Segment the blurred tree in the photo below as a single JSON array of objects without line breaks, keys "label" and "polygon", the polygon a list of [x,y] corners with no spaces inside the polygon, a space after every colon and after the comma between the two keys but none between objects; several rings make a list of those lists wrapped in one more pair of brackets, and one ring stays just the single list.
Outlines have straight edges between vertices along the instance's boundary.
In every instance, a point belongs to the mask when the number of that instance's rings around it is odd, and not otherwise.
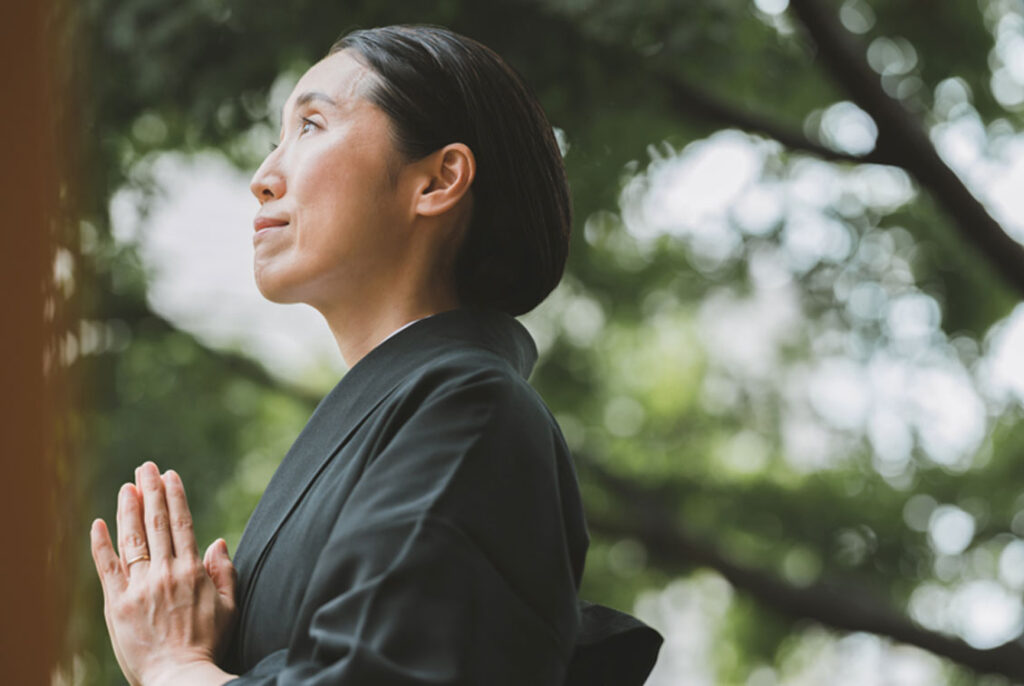
[{"label": "blurred tree", "polygon": [[[937,4],[902,0],[665,0],[640,4],[621,0],[438,0],[434,2],[244,3],[234,0],[88,0],[80,5],[83,158],[93,160],[85,179],[75,283],[83,317],[75,365],[93,381],[81,417],[90,469],[86,490],[95,514],[111,518],[116,488],[144,458],[178,470],[188,484],[200,537],[236,540],[264,485],[320,395],[274,378],[241,350],[212,349],[153,311],[145,296],[149,276],[134,246],[111,235],[110,197],[128,187],[145,199],[158,193],[149,162],[162,152],[216,150],[247,171],[255,168],[278,129],[269,89],[280,74],[297,76],[348,29],[401,22],[437,22],[480,40],[507,58],[535,89],[564,141],[576,212],[573,250],[564,283],[542,307],[524,318],[541,340],[542,360],[531,380],[555,411],[576,454],[594,538],[583,595],[629,609],[640,593],[683,578],[711,594],[702,569],[711,568],[742,594],[702,627],[714,639],[705,650],[717,683],[775,683],[802,672],[801,654],[820,643],[809,622],[840,632],[868,632],[935,653],[944,683],[973,683],[979,673],[1023,682],[1024,494],[1017,486],[1021,397],[996,390],[990,376],[1000,337],[1024,288],[1024,248],[995,217],[985,188],[1024,123],[1024,83],[1020,67],[1024,5],[1016,0]],[[90,568],[84,567],[71,647],[91,683],[118,683]],[[976,618],[985,601],[999,606],[994,618]]]}]

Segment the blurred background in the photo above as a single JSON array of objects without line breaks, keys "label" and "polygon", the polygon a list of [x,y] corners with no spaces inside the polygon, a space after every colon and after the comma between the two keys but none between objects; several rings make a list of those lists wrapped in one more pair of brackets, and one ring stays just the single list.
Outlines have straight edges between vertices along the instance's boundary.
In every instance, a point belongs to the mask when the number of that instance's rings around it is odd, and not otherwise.
[{"label": "blurred background", "polygon": [[113,520],[116,490],[144,459],[179,471],[187,485],[201,547],[224,535],[233,554],[251,509],[315,405],[345,371],[330,332],[314,309],[264,302],[253,283],[249,179],[277,137],[279,109],[300,75],[346,30],[403,22],[435,22],[476,38],[503,55],[537,92],[561,141],[575,206],[573,246],[564,281],[545,303],[521,319],[536,339],[541,358],[531,380],[553,410],[575,455],[593,539],[581,596],[637,614],[667,639],[648,686],[836,684],[922,686],[1024,683],[1024,305],[1024,0],[487,0],[264,2],[232,0],[84,0],[65,4],[54,36],[67,51],[57,118],[78,144],[63,150],[73,216],[57,233],[47,314],[67,311],[56,360],[75,388],[74,410],[63,415],[54,465],[69,493],[58,509],[56,558],[76,572],[68,583],[65,649],[55,684],[123,684],[107,639],[86,528],[94,516]]}]

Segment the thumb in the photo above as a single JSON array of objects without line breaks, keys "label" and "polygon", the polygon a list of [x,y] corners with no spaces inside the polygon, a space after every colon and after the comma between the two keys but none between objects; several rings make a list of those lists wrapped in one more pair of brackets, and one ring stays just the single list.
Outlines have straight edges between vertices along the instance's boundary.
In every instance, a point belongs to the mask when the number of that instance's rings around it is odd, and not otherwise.
[{"label": "thumb", "polygon": [[221,538],[214,541],[207,549],[204,555],[204,565],[219,594],[234,600],[237,573],[229,557],[226,541]]}]

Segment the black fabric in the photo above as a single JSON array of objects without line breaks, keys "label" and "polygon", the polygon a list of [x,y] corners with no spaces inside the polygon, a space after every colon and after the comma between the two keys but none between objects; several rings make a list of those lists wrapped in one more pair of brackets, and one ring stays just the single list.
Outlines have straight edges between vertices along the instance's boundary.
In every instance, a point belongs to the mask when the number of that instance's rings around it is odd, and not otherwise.
[{"label": "black fabric", "polygon": [[[276,471],[248,523],[236,553],[239,614],[222,667],[241,676],[232,685],[333,684],[343,686],[455,685],[532,686],[575,684],[642,685],[660,645],[660,636],[631,617],[577,600],[588,539],[572,458],[553,416],[527,381],[538,354],[528,331],[512,317],[499,311],[462,308],[420,319],[381,343],[357,363],[320,403]],[[601,668],[603,681],[588,681]]]},{"label": "black fabric", "polygon": [[643,684],[655,664],[663,639],[656,631],[630,615],[596,604],[580,600],[581,624],[564,686],[626,686]]}]

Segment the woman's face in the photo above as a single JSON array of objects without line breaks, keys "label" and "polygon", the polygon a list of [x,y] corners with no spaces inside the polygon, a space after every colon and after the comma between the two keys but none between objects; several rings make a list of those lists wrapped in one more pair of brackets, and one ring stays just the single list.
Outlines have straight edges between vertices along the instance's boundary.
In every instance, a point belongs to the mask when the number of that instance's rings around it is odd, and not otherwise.
[{"label": "woman's face", "polygon": [[400,156],[392,147],[388,116],[362,97],[375,75],[345,50],[324,58],[303,75],[283,107],[281,140],[255,173],[249,188],[262,205],[254,222],[254,271],[257,286],[266,299],[276,302],[305,302],[325,312],[341,299],[354,303],[372,296],[385,287],[400,265],[400,252],[404,243],[402,231],[411,221],[410,181],[401,174]]}]

